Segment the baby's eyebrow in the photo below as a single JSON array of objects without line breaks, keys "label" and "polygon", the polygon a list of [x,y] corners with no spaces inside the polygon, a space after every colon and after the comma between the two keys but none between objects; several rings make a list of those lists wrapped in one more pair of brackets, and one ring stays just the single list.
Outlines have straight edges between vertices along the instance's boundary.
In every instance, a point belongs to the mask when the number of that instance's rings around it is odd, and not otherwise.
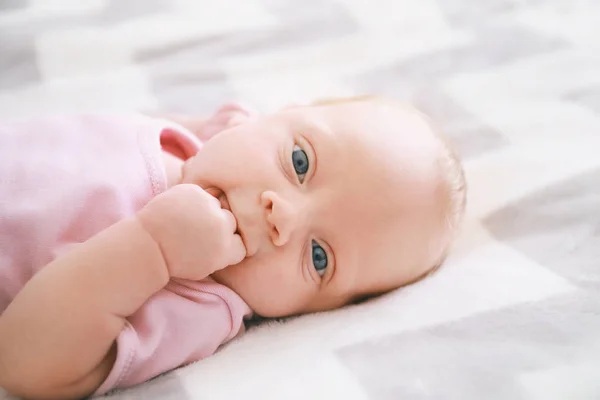
[{"label": "baby's eyebrow", "polygon": [[315,152],[315,156],[318,158],[319,154],[321,154],[321,146],[322,142],[328,138],[332,138],[334,135],[333,131],[323,122],[318,120],[310,119],[306,118],[303,123],[305,130],[304,135],[309,141]]},{"label": "baby's eyebrow", "polygon": [[318,118],[312,115],[299,115],[296,121],[302,131],[309,132],[317,133],[318,136],[331,136],[333,133],[329,127],[325,122]]},{"label": "baby's eyebrow", "polygon": [[321,136],[333,136],[333,131],[322,121],[311,119],[307,121],[309,126],[310,126],[312,131],[319,132],[317,133]]}]

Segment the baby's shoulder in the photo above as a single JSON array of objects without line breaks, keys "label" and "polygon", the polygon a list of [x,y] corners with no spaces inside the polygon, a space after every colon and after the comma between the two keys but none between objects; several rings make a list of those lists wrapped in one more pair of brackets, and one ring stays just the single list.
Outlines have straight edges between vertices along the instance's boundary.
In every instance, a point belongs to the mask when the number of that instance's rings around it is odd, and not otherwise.
[{"label": "baby's shoulder", "polygon": [[81,115],[51,115],[25,119],[0,120],[0,194],[3,206],[0,210],[0,222],[11,221],[22,231],[26,227],[34,233],[45,232],[45,241],[67,239],[58,237],[61,233],[55,229],[81,233],[68,240],[78,242],[122,218],[130,215],[145,204],[165,184],[159,175],[154,172],[160,169],[156,164],[160,162],[160,145],[157,134],[153,141],[150,135],[144,133],[152,129],[147,120],[134,115],[85,114]]}]

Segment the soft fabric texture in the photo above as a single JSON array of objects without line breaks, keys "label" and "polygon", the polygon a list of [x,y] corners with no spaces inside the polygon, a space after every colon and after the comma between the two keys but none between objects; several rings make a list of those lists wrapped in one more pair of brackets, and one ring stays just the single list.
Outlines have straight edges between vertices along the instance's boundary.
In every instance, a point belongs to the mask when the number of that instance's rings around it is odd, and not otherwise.
[{"label": "soft fabric texture", "polygon": [[160,291],[150,298],[137,312],[128,318],[128,324],[117,340],[118,355],[114,367],[105,381],[95,393],[100,395],[111,389],[127,387],[143,382],[162,373],[212,355],[222,343],[229,341],[243,329],[243,319],[250,311],[240,297],[227,287],[208,279],[202,282],[184,281],[171,281],[164,290]]},{"label": "soft fabric texture", "polygon": [[[13,298],[32,276],[56,257],[114,223],[135,213],[153,197],[166,189],[166,176],[162,156],[163,148],[184,159],[196,154],[202,145],[193,135],[181,127],[166,121],[141,116],[101,115],[51,116],[0,123],[0,312],[5,309]],[[136,313],[129,317],[126,327],[117,339],[118,354],[113,370],[98,390],[97,395],[115,388],[127,387],[147,380],[166,371],[213,354],[220,345],[235,336],[243,326],[243,318],[250,311],[242,299],[227,287],[207,279],[201,282],[173,281],[149,299]]]}]

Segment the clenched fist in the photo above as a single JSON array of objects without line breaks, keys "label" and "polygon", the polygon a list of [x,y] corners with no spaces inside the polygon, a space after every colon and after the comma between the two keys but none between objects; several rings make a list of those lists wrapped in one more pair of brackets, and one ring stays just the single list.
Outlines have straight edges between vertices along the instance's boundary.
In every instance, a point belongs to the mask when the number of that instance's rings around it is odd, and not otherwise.
[{"label": "clenched fist", "polygon": [[236,233],[237,225],[234,215],[229,211],[221,208],[220,202],[197,185],[189,184],[180,184],[172,187],[154,198],[136,215],[144,227],[160,247],[171,277],[192,280],[201,280],[216,271],[241,262],[247,253],[240,235]]}]

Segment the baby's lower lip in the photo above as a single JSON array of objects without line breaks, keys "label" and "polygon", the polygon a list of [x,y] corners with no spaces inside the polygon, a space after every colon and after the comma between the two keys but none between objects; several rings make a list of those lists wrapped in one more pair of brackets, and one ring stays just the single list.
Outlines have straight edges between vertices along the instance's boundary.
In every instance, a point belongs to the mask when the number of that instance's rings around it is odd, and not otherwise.
[{"label": "baby's lower lip", "polygon": [[219,200],[222,209],[225,209],[231,212],[231,209],[227,198],[224,192],[221,190],[214,187],[209,187],[211,188],[204,189],[207,193]]},{"label": "baby's lower lip", "polygon": [[229,202],[225,194],[222,190],[213,187],[209,187],[211,188],[204,189],[207,193],[214,197],[220,202],[221,208],[226,210],[232,213],[231,208]]},{"label": "baby's lower lip", "polygon": [[225,194],[223,192],[217,197],[220,203],[222,208],[227,210],[231,212],[231,208],[228,200]]}]

